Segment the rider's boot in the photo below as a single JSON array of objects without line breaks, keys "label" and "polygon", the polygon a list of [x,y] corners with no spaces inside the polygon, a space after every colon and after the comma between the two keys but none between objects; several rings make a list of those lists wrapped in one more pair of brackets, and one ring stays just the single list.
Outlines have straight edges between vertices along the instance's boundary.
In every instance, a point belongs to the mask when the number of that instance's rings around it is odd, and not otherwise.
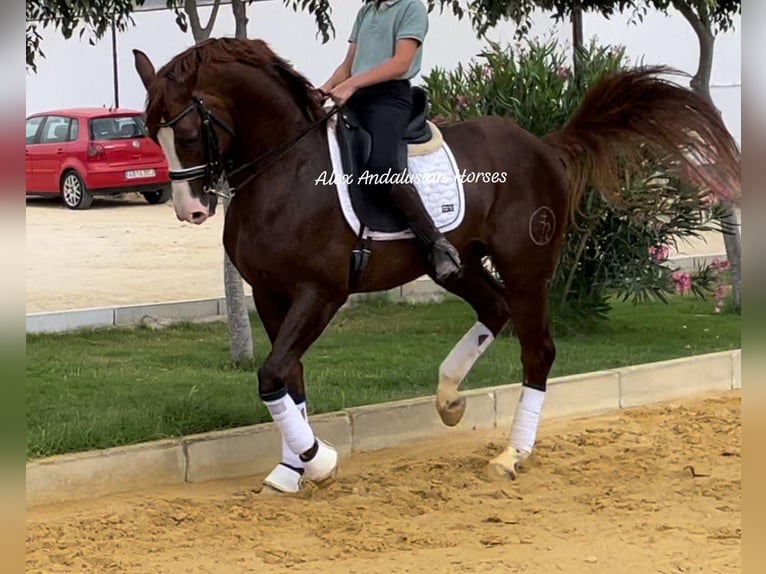
[{"label": "rider's boot", "polygon": [[406,183],[396,183],[391,188],[390,197],[409,223],[413,232],[429,252],[429,259],[435,276],[438,281],[444,281],[459,273],[462,265],[457,250],[436,227],[431,217],[423,205],[418,193],[413,185]]}]

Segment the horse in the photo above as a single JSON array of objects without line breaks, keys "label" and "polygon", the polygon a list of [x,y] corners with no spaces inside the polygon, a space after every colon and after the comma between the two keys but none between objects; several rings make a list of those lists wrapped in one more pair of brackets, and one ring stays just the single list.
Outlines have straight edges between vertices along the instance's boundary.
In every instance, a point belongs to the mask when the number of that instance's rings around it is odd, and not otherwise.
[{"label": "horse", "polygon": [[[369,136],[344,106],[329,106],[316,98],[313,84],[261,39],[210,38],[179,53],[157,71],[145,52],[133,50],[136,70],[146,90],[146,125],[149,136],[161,144],[171,168],[173,206],[179,220],[199,225],[215,214],[219,197],[228,198],[223,235],[224,250],[251,289],[256,310],[272,346],[257,372],[258,390],[282,436],[283,458],[263,483],[278,493],[296,493],[310,483],[321,488],[333,483],[338,473],[338,450],[315,435],[305,411],[306,393],[302,358],[352,294],[389,290],[431,273],[413,235],[370,190],[375,188],[350,185],[348,175],[359,174],[369,149]],[[497,480],[514,480],[534,449],[549,373],[557,354],[548,318],[547,289],[568,227],[572,224],[587,185],[594,187],[611,203],[620,201],[620,170],[638,166],[649,157],[668,157],[685,180],[738,191],[740,162],[739,150],[716,109],[697,94],[661,76],[678,72],[664,66],[643,66],[604,75],[590,87],[579,107],[561,128],[543,137],[533,135],[508,118],[487,116],[438,126],[430,120],[420,86],[412,86],[415,105],[405,152],[415,175],[457,176],[440,187],[419,182],[415,185],[462,259],[461,273],[436,284],[470,304],[477,318],[439,366],[434,405],[444,425],[455,427],[467,408],[459,386],[475,363],[507,326],[519,341],[524,380],[505,449],[486,463],[486,471]]]}]

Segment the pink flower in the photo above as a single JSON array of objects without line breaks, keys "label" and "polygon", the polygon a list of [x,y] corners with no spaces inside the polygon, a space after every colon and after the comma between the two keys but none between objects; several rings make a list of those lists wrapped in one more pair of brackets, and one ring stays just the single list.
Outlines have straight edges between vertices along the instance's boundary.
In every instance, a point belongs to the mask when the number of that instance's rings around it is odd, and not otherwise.
[{"label": "pink flower", "polygon": [[715,258],[710,265],[713,271],[718,272],[726,271],[730,268],[730,264],[728,260],[722,260]]},{"label": "pink flower", "polygon": [[714,309],[714,313],[720,313],[724,305],[725,298],[727,293],[727,286],[720,282],[719,281],[714,292],[714,297],[716,301],[716,305]]},{"label": "pink flower", "polygon": [[714,295],[717,300],[721,300],[725,298],[727,290],[725,285],[723,283],[719,283],[721,284],[718,284],[714,293]]},{"label": "pink flower", "polygon": [[491,66],[487,64],[483,66],[482,71],[482,75],[485,80],[492,80],[493,76],[493,70]]},{"label": "pink flower", "polygon": [[677,271],[672,274],[672,278],[675,283],[675,288],[677,293],[683,294],[689,292],[691,288],[691,276],[690,272]]},{"label": "pink flower", "polygon": [[469,101],[466,95],[459,95],[456,99],[458,108],[463,110],[468,109],[469,105]]},{"label": "pink flower", "polygon": [[662,245],[658,246],[651,246],[649,249],[649,254],[652,260],[655,264],[659,264],[663,262],[668,258],[669,252],[669,247]]},{"label": "pink flower", "polygon": [[571,74],[570,70],[566,67],[562,66],[559,66],[556,71],[556,75],[560,78],[565,79],[570,78]]}]

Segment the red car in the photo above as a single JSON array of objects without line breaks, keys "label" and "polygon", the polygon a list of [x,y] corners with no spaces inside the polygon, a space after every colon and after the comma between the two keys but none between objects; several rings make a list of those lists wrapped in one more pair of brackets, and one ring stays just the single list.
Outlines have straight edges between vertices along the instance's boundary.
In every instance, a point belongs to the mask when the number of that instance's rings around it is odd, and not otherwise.
[{"label": "red car", "polygon": [[59,194],[70,209],[87,209],[91,205],[94,195],[118,194],[128,192],[139,192],[151,204],[165,203],[171,196],[167,161],[160,146],[148,137],[141,112],[127,109],[80,108],[53,111],[33,114],[26,119],[26,195]]}]

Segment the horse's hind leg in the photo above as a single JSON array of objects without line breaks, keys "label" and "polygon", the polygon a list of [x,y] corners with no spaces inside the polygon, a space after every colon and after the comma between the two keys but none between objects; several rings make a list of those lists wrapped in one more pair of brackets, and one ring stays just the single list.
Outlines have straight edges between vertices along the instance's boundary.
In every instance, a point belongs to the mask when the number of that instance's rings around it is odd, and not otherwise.
[{"label": "horse's hind leg", "polygon": [[540,282],[535,286],[525,285],[524,290],[509,288],[512,322],[521,347],[521,357],[524,374],[522,389],[510,432],[509,443],[506,449],[499,455],[490,461],[489,468],[492,475],[515,478],[518,471],[518,465],[530,455],[534,446],[547,385],[547,378],[556,355],[556,350],[550,333],[547,312],[547,295],[545,282]]},{"label": "horse's hind leg", "polygon": [[436,401],[437,410],[444,424],[451,426],[457,425],[463,417],[466,406],[465,398],[459,395],[459,387],[478,358],[483,354],[509,321],[510,313],[505,291],[483,266],[479,255],[471,254],[465,258],[463,273],[457,278],[443,284],[444,288],[459,296],[469,303],[477,313],[477,321],[456,345],[440,365]]}]

